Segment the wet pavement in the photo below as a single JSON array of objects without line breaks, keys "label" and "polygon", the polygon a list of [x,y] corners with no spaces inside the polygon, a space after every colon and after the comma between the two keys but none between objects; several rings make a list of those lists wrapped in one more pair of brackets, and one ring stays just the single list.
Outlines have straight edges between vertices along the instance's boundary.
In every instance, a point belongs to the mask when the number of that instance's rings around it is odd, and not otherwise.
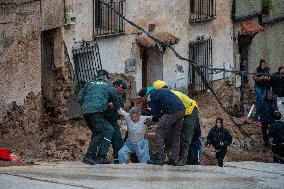
[{"label": "wet pavement", "polygon": [[221,168],[214,166],[186,166],[182,167],[166,166],[160,166],[140,164],[118,165],[97,165],[91,166],[78,162],[59,162],[57,163],[46,163],[30,167],[20,167],[0,168],[0,188],[7,189],[50,189],[54,188],[59,189],[130,189],[148,189],[152,188],[167,189],[176,189],[191,188],[200,189],[207,188],[214,189],[227,188],[249,189],[256,188],[261,189],[284,188],[284,165],[268,163],[250,162],[237,162],[227,163],[225,167]]}]

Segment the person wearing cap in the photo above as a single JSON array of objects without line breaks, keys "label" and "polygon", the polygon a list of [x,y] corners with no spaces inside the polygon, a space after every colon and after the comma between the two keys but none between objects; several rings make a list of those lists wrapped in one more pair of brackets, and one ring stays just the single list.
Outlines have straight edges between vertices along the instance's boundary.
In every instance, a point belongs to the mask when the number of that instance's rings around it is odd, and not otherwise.
[{"label": "person wearing cap", "polygon": [[167,89],[158,89],[157,91],[155,87],[152,86],[147,88],[147,99],[149,102],[154,122],[159,121],[155,131],[156,144],[156,148],[157,152],[155,157],[147,162],[149,164],[163,165],[165,160],[164,143],[165,145],[165,137],[168,130],[171,129],[171,160],[173,163],[173,165],[177,165],[179,160],[180,142],[180,134],[182,127],[183,120],[185,109],[182,103],[178,97],[173,93]]},{"label": "person wearing cap", "polygon": [[93,165],[98,163],[100,164],[109,163],[106,158],[107,153],[108,152],[101,148],[109,144],[111,139],[113,128],[111,124],[104,118],[103,113],[107,108],[110,102],[112,102],[113,106],[118,109],[118,99],[114,87],[108,81],[108,72],[104,70],[98,70],[96,80],[92,81],[86,82],[82,89],[81,89],[77,99],[82,108],[82,113],[86,123],[88,127],[92,132],[91,142],[90,143],[86,153],[82,161],[84,163]]},{"label": "person wearing cap", "polygon": [[281,120],[281,113],[277,111],[274,114],[274,118],[276,121],[269,127],[268,132],[268,136],[272,138],[273,138],[272,144],[273,162],[275,163],[279,163],[283,164],[284,162],[284,122],[282,121]]},{"label": "person wearing cap", "polygon": [[[199,116],[197,102],[181,92],[173,90],[171,90],[182,102],[185,108],[185,113],[182,130],[181,129],[180,142],[181,142],[180,147],[180,158],[179,165],[192,164],[198,164],[198,147],[199,137],[201,136],[201,132],[199,120]],[[153,85],[156,89],[167,88],[167,86],[166,82],[159,80],[158,80],[153,83]],[[169,162],[170,165],[173,162]]]},{"label": "person wearing cap", "polygon": [[[110,122],[114,129],[113,134],[111,141],[113,152],[114,163],[118,164],[119,163],[118,156],[118,152],[121,148],[123,146],[123,142],[120,130],[120,128],[117,122],[120,116],[119,115],[116,108],[111,105],[109,105],[107,109],[104,113],[104,117]],[[114,82],[113,83],[118,98],[119,108],[124,108],[124,104],[126,100],[126,94],[125,90],[127,89],[127,85],[126,82],[120,79],[119,79]]]}]

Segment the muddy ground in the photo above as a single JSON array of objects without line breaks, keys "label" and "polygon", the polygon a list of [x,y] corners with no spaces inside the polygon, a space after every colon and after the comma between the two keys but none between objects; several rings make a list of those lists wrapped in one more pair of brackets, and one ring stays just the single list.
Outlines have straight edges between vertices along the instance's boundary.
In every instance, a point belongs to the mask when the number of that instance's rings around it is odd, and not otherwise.
[{"label": "muddy ground", "polygon": [[[56,127],[51,124],[46,125],[37,121],[42,115],[38,113],[40,106],[39,101],[41,97],[31,94],[25,101],[25,106],[19,106],[13,103],[10,110],[0,126],[0,135],[1,133],[0,147],[6,147],[10,148],[25,161],[46,161],[69,160],[80,160],[84,154],[90,141],[91,134],[82,119],[77,119],[69,120],[69,127]],[[256,127],[253,121],[239,115],[234,118],[237,122],[243,124],[243,127],[249,135],[248,137],[243,136],[230,120],[226,114],[217,103],[212,94],[209,93],[196,97],[199,107],[203,143],[210,129],[213,125],[217,116],[224,118],[224,125],[231,131],[233,138],[233,144],[229,147],[226,161],[256,161],[271,162],[271,151],[264,153],[263,151],[261,129]],[[232,86],[223,84],[215,87],[218,94],[227,108],[232,104],[232,100],[230,96]],[[205,148],[205,153],[201,160],[201,164],[214,164],[214,152],[212,148]],[[121,119],[120,124],[123,128],[124,123]]]}]

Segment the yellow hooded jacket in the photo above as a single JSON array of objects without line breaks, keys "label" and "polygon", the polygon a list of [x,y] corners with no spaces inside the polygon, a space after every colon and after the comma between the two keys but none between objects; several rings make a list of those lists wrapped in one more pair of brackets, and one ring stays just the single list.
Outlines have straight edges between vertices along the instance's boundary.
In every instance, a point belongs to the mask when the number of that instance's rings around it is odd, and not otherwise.
[{"label": "yellow hooded jacket", "polygon": [[170,91],[173,92],[182,102],[186,110],[185,112],[185,116],[190,115],[192,114],[194,107],[198,108],[197,103],[195,100],[191,99],[186,95],[178,91],[172,90]]}]

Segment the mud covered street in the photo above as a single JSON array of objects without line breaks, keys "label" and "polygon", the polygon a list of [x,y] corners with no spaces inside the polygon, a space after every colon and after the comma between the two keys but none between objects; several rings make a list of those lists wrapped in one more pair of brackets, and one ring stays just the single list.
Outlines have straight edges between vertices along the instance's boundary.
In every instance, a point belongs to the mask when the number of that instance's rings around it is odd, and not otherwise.
[{"label": "mud covered street", "polygon": [[103,189],[107,188],[126,189],[130,188],[141,189],[148,188],[173,189],[194,188],[198,189],[209,188],[214,189],[225,188],[252,189],[250,188],[267,189],[279,189],[284,188],[284,166],[276,164],[251,162],[226,163],[224,168],[220,168],[215,166],[187,166],[183,167],[163,166],[158,166],[142,164],[114,165],[101,165],[91,166],[83,164],[79,162],[60,162],[56,163],[45,163],[31,167],[9,168],[0,168],[0,182],[1,188],[15,189],[20,187],[22,189],[34,189],[38,188],[47,189],[53,188],[64,189],[85,189]]}]

